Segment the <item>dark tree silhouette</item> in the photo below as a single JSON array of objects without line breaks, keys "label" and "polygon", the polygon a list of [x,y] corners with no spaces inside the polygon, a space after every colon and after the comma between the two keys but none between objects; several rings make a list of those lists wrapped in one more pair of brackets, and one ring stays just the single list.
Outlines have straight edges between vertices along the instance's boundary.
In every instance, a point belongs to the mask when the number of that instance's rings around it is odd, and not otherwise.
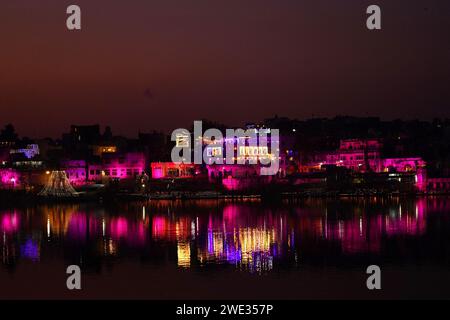
[{"label": "dark tree silhouette", "polygon": [[1,130],[0,134],[0,138],[3,140],[9,141],[13,141],[17,139],[18,136],[13,125],[12,124],[8,124],[6,125],[5,125],[4,129]]}]

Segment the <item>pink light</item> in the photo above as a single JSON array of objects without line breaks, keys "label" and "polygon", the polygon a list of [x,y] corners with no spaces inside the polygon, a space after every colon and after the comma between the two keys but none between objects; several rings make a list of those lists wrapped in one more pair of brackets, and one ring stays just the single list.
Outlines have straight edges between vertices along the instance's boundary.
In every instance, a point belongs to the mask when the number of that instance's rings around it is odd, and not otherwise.
[{"label": "pink light", "polygon": [[163,172],[162,168],[156,168],[152,169],[152,176],[154,179],[158,179],[163,178]]},{"label": "pink light", "polygon": [[126,218],[122,217],[118,217],[120,218],[116,218],[112,219],[111,224],[111,233],[114,238],[120,238],[126,236],[128,232],[128,224]]},{"label": "pink light", "polygon": [[92,217],[87,217],[86,213],[79,212],[75,212],[70,215],[70,218],[67,229],[67,237],[73,241],[85,243],[86,239],[86,235],[89,230],[89,235],[94,235],[97,229],[97,221]]},{"label": "pink light", "polygon": [[18,221],[18,217],[16,213],[12,213],[14,214],[7,214],[3,215],[2,220],[2,231],[5,232],[13,232],[18,230],[19,223]]},{"label": "pink light", "polygon": [[10,169],[0,169],[0,188],[3,184],[3,186],[8,187],[15,187],[17,182],[19,181],[19,173],[14,170]]},{"label": "pink light", "polygon": [[227,179],[223,179],[222,182],[226,189],[229,190],[237,190],[239,186],[239,181],[236,179],[230,176],[229,175]]},{"label": "pink light", "polygon": [[154,238],[164,238],[165,235],[167,230],[167,223],[165,218],[163,217],[153,217],[152,226],[153,224],[153,234]]}]

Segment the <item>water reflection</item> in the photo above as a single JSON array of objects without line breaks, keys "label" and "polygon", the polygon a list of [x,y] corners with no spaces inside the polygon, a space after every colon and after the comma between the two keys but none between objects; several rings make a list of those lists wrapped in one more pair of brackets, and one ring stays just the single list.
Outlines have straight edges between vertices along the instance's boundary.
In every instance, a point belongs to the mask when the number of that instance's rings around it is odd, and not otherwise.
[{"label": "water reflection", "polygon": [[[204,269],[220,266],[257,274],[267,273],[277,269],[318,263],[340,265],[343,261],[361,256],[383,259],[387,257],[392,261],[399,257],[417,256],[417,252],[427,254],[426,259],[441,259],[448,262],[448,248],[438,253],[431,248],[448,242],[450,202],[447,198],[408,200],[374,198],[369,200],[342,199],[338,200],[307,200],[296,203],[284,203],[276,206],[266,205],[256,202],[221,202],[205,200],[194,202],[169,202],[122,204],[111,208],[96,204],[64,205],[42,205],[31,208],[0,210],[2,258],[2,264],[13,271],[22,260],[37,263],[56,258],[68,262],[74,261],[84,265],[96,267],[104,263],[113,264],[126,260],[141,263],[173,264],[182,269]],[[405,241],[410,241],[409,246],[405,246]],[[441,239],[435,232],[442,235]]]}]

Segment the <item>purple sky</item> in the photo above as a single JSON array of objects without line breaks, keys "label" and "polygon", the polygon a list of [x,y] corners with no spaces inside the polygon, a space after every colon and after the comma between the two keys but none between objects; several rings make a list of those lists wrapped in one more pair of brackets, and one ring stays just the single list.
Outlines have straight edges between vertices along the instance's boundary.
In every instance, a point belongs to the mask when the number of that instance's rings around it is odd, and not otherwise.
[{"label": "purple sky", "polygon": [[[337,0],[213,0],[138,0],[122,1],[2,0],[0,5],[0,124],[12,121],[21,135],[39,136],[58,136],[72,124],[92,124],[111,125],[115,133],[135,136],[138,130],[162,129],[169,131],[177,127],[189,127],[193,120],[203,118],[239,125],[250,120],[260,120],[275,114],[300,118],[341,114],[390,118],[415,118],[450,117],[450,0],[399,0],[393,1]],[[66,6],[77,3],[82,9],[82,31],[70,32],[65,28]],[[365,10],[372,3],[382,7],[382,31],[370,32],[365,27]]]}]

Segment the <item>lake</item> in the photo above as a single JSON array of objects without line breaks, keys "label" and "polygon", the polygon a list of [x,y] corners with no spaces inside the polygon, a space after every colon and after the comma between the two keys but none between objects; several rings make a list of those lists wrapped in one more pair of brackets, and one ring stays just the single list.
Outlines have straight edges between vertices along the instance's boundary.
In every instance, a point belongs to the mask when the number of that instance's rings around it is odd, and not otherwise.
[{"label": "lake", "polygon": [[[306,199],[291,202],[265,203],[259,200],[233,201],[222,200],[162,201],[119,203],[43,204],[0,209],[1,252],[0,277],[0,298],[85,299],[103,298],[122,299],[350,299],[450,298],[450,197],[408,199],[374,198]],[[79,265],[82,271],[82,289],[70,291],[66,287],[66,268],[70,265]],[[368,290],[366,286],[366,270],[369,265],[378,265],[381,269],[382,290]]]}]

